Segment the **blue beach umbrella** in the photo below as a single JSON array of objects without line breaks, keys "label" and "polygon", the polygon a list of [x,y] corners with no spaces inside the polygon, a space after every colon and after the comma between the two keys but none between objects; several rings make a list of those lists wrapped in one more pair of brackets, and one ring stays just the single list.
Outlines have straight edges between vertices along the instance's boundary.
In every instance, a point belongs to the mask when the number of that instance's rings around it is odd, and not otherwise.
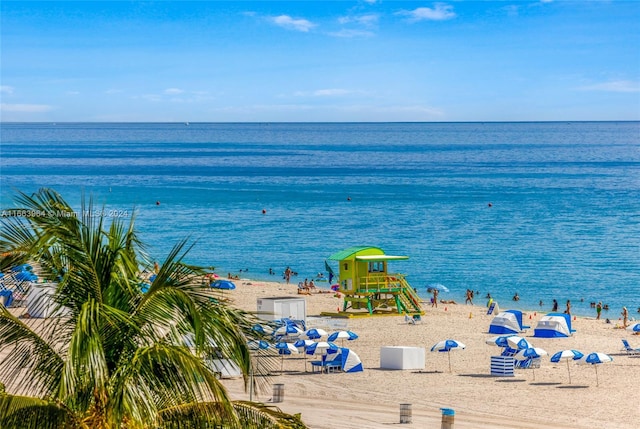
[{"label": "blue beach umbrella", "polygon": [[[530,348],[526,348],[519,351],[514,355],[514,359],[521,361],[526,361],[532,359],[536,359],[549,354],[541,348],[531,347]],[[531,367],[533,374],[533,380],[535,380],[535,371],[532,365]]]},{"label": "blue beach umbrella", "polygon": [[445,286],[439,283],[432,283],[427,285],[427,289],[433,290],[437,290],[440,292],[449,292],[449,289]]},{"label": "blue beach umbrella", "polygon": [[321,355],[322,362],[324,363],[328,354],[334,354],[339,352],[340,348],[332,342],[327,342],[321,341],[323,342],[317,342],[308,346],[306,349],[305,353],[309,355]]},{"label": "blue beach umbrella", "polygon": [[579,351],[571,349],[563,350],[558,352],[551,356],[550,361],[556,363],[566,359],[568,372],[569,380],[569,384],[571,384],[570,370],[569,363],[570,360],[577,360],[583,357],[583,353]]},{"label": "blue beach umbrella", "polygon": [[363,367],[361,361],[358,355],[354,352],[348,348],[341,348],[341,362],[342,370],[347,373],[356,372],[363,372]]},{"label": "blue beach umbrella", "polygon": [[449,364],[449,368],[450,372],[452,372],[450,356],[450,352],[453,350],[464,349],[467,347],[464,344],[458,341],[450,339],[446,339],[448,340],[443,340],[437,343],[431,348],[431,352],[446,352],[448,355]]},{"label": "blue beach umbrella", "polygon": [[327,336],[327,332],[322,329],[318,328],[312,328],[305,331],[304,336],[305,336],[309,339],[313,340],[314,339],[319,339],[322,337]]},{"label": "blue beach umbrella", "polygon": [[612,357],[606,354],[598,352],[594,352],[584,356],[576,361],[579,364],[589,364],[593,365],[595,369],[596,375],[597,386],[599,386],[597,367],[600,363],[601,364],[614,361]]},{"label": "blue beach umbrella", "polygon": [[534,347],[527,340],[519,336],[514,335],[506,337],[506,340],[509,346],[510,347],[517,350],[521,350]]},{"label": "blue beach umbrella", "polygon": [[155,274],[154,274],[149,277],[149,281],[152,282],[156,279],[157,275]]},{"label": "blue beach umbrella", "polygon": [[305,372],[307,371],[306,348],[315,343],[315,341],[308,339],[297,339],[299,340],[295,341],[294,346],[299,349],[302,349],[303,355],[304,353],[305,368]]},{"label": "blue beach umbrella", "polygon": [[254,324],[251,329],[255,332],[262,335],[269,335],[273,333],[273,329],[270,326],[266,325],[258,324]]},{"label": "blue beach umbrella", "polygon": [[273,336],[279,339],[288,338],[292,339],[297,338],[305,332],[293,324],[287,324],[280,327],[273,332]]},{"label": "blue beach umbrella", "polygon": [[248,345],[249,349],[254,350],[264,350],[269,349],[270,345],[267,341],[261,340],[250,340],[252,341],[248,341]]},{"label": "blue beach umbrella", "polygon": [[495,345],[499,347],[505,348],[510,347],[507,338],[514,335],[500,335],[502,336],[498,336],[492,337],[486,340],[486,344],[491,345]]},{"label": "blue beach umbrella", "polygon": [[329,341],[335,341],[338,339],[342,340],[341,341],[342,346],[343,344],[345,339],[349,341],[352,341],[358,339],[358,335],[355,333],[351,331],[346,331],[342,330],[340,331],[336,331],[329,335],[328,340]]},{"label": "blue beach umbrella", "polygon": [[232,290],[236,289],[236,285],[232,282],[227,280],[216,280],[210,284],[210,287],[215,289],[228,290]]},{"label": "blue beach umbrella", "polygon": [[296,354],[299,354],[298,350],[294,345],[294,344],[282,341],[277,343],[276,343],[275,347],[278,351],[278,353],[282,356],[281,367],[281,373],[283,370],[284,355]]},{"label": "blue beach umbrella", "polygon": [[15,275],[16,280],[23,281],[36,282],[38,277],[36,275],[29,271],[21,271],[16,274]]}]

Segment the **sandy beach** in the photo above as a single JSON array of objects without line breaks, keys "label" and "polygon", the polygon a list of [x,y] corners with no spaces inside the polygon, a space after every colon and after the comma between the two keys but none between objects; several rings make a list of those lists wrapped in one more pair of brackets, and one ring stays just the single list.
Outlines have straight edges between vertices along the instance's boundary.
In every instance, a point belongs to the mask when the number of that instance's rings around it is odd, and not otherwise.
[{"label": "sandy beach", "polygon": [[[411,404],[412,422],[401,427],[440,428],[442,407],[455,410],[455,428],[609,428],[614,429],[637,428],[640,417],[639,399],[640,357],[629,357],[622,349],[622,338],[628,339],[632,347],[640,347],[640,337],[617,327],[618,319],[610,323],[592,318],[577,317],[572,323],[577,332],[570,338],[533,338],[533,330],[542,313],[525,312],[524,321],[532,328],[521,335],[551,355],[559,350],[576,349],[585,353],[602,352],[611,355],[615,361],[597,366],[598,385],[594,366],[570,363],[571,381],[570,385],[566,363],[552,363],[545,355],[539,369],[516,369],[515,377],[498,377],[490,375],[490,357],[499,355],[500,349],[485,343],[492,316],[486,316],[486,307],[455,304],[423,305],[426,312],[419,324],[407,324],[402,316],[371,317],[329,320],[315,317],[324,311],[334,312],[342,300],[329,293],[315,293],[311,295],[297,295],[297,285],[244,279],[236,281],[237,289],[226,293],[234,306],[256,312],[256,299],[260,297],[293,296],[305,297],[307,304],[308,327],[321,327],[331,332],[331,324],[338,320],[360,336],[357,340],[345,344],[358,354],[364,366],[364,372],[348,374],[342,372],[325,374],[306,372],[303,355],[292,355],[284,358],[284,372],[275,371],[254,400],[270,402],[273,383],[284,384],[284,400],[276,405],[286,412],[302,414],[303,421],[313,429],[348,428],[386,428],[399,423],[399,407],[401,403]],[[382,346],[425,347],[426,353],[424,370],[380,370],[380,350]],[[452,373],[450,373],[446,353],[430,353],[431,346],[443,339],[455,339],[464,343],[467,349],[451,352]],[[240,380],[231,379],[224,382],[235,399],[250,399]],[[510,309],[505,305],[501,305],[501,310]]]}]

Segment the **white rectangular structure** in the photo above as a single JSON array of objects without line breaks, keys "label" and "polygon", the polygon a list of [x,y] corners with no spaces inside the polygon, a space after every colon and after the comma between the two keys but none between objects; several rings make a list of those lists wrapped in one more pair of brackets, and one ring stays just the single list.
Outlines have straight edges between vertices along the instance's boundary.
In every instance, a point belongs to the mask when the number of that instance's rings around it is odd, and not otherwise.
[{"label": "white rectangular structure", "polygon": [[492,356],[490,369],[493,376],[507,376],[511,377],[515,376],[514,372],[515,364],[515,360],[513,357],[501,356]]},{"label": "white rectangular structure", "polygon": [[266,298],[257,298],[257,316],[265,320],[275,320],[285,318],[289,318],[293,320],[302,320],[306,322],[306,302],[305,298],[291,297],[266,297]]},{"label": "white rectangular structure", "polygon": [[425,349],[420,347],[394,346],[386,346],[380,348],[380,368],[384,369],[407,370],[424,369],[425,365]]}]

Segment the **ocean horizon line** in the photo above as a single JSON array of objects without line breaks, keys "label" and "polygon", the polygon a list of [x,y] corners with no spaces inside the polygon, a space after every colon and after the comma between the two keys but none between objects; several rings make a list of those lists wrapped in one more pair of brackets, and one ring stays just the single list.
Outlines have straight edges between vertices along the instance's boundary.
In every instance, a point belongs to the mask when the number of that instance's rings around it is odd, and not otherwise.
[{"label": "ocean horizon line", "polygon": [[514,121],[502,120],[488,120],[482,121],[478,120],[460,121],[195,121],[185,120],[163,121],[0,121],[0,126],[13,124],[20,125],[28,124],[41,125],[74,124],[190,124],[284,124],[363,124],[520,124],[526,124],[547,123],[551,124],[564,123],[633,123],[640,122],[640,119],[621,119],[619,120],[518,120]]}]

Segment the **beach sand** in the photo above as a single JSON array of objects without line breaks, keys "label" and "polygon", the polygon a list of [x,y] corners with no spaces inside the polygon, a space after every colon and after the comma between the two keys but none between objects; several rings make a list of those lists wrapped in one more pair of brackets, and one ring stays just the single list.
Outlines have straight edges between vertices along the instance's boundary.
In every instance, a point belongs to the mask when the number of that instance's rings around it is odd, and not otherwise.
[{"label": "beach sand", "polygon": [[[617,319],[610,324],[594,318],[577,317],[572,323],[577,332],[570,338],[533,338],[533,330],[542,313],[526,312],[523,321],[532,327],[522,336],[551,355],[559,350],[576,349],[585,353],[600,352],[610,354],[615,361],[597,366],[599,386],[596,386],[596,371],[593,366],[570,363],[572,385],[568,382],[567,363],[553,363],[545,355],[539,369],[516,369],[516,377],[496,377],[490,375],[490,357],[499,355],[501,348],[485,344],[485,340],[493,335],[487,333],[492,316],[486,316],[486,307],[457,304],[440,304],[436,309],[424,303],[426,313],[419,324],[406,324],[403,316],[372,317],[339,319],[360,336],[358,340],[344,343],[359,355],[365,368],[364,372],[323,374],[306,372],[303,355],[289,355],[284,360],[284,372],[275,371],[271,378],[264,380],[265,389],[254,396],[254,400],[270,402],[274,384],[284,384],[284,400],[274,405],[289,413],[301,413],[304,422],[313,429],[348,428],[388,428],[399,423],[400,403],[411,404],[412,423],[400,425],[409,428],[440,428],[442,408],[454,409],[455,428],[603,428],[620,429],[640,427],[640,357],[627,356],[622,349],[621,338],[627,338],[633,347],[640,347],[640,337],[616,327]],[[307,316],[317,316],[323,311],[334,312],[343,301],[330,293],[297,295],[297,285],[244,279],[236,281],[237,290],[224,292],[234,306],[256,312],[256,299],[260,297],[293,296],[304,297],[307,303]],[[382,346],[425,347],[426,364],[423,370],[380,370],[380,350]],[[447,353],[430,353],[431,346],[444,338],[464,342],[466,349],[451,352],[452,373],[449,372]],[[231,379],[223,381],[235,399],[250,399],[240,379]],[[312,317],[307,327],[314,327]],[[510,308],[503,304],[501,310]]]}]

